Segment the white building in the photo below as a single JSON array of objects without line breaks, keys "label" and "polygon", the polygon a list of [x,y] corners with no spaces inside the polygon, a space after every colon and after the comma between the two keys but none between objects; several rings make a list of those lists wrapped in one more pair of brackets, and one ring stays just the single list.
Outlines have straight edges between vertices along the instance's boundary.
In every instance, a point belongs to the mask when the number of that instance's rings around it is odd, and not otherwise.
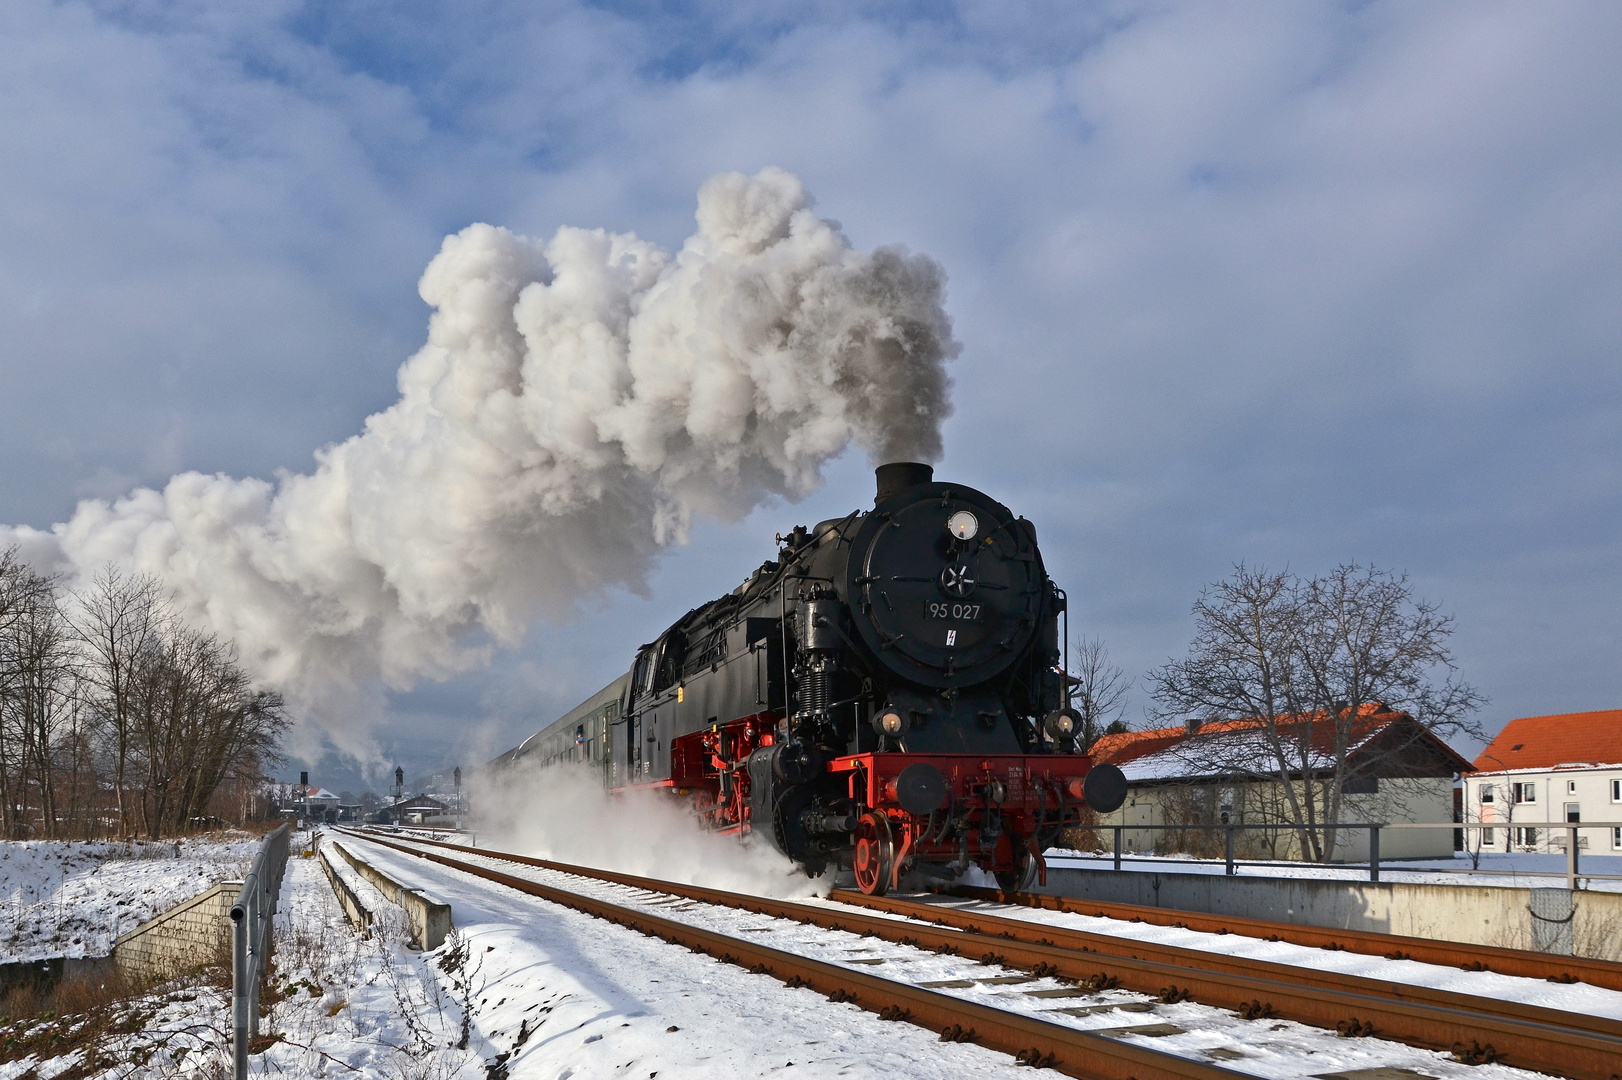
[{"label": "white building", "polygon": [[[1481,824],[1479,846],[1486,851],[1564,851],[1568,840],[1567,822],[1614,823],[1579,831],[1579,852],[1622,855],[1622,710],[1601,711],[1522,718],[1511,721],[1474,762],[1477,771],[1464,778],[1463,821]],[[1467,847],[1476,848],[1476,830],[1467,831]]]}]

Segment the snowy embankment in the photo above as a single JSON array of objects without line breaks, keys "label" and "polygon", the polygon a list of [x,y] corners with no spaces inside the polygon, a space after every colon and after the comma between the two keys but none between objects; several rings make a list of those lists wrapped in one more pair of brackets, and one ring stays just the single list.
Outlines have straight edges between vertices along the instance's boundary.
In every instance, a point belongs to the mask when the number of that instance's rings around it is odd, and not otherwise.
[{"label": "snowy embankment", "polygon": [[189,837],[176,841],[16,841],[0,842],[0,963],[60,956],[74,957],[107,955],[120,934],[225,880],[240,880],[249,868],[260,839],[247,833],[234,831]]}]

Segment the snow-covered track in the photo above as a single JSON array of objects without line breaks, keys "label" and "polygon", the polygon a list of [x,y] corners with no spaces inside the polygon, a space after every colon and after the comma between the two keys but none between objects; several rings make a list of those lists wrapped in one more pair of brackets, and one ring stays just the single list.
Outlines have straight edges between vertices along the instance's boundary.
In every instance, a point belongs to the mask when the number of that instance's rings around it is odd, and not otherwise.
[{"label": "snow-covered track", "polygon": [[[1291,1011],[1312,1004],[1298,999],[1303,989],[1326,990],[1324,1016],[1333,1016],[1341,994],[1380,999],[1402,1014],[1417,1004],[1483,1016],[1501,1030],[1498,1020],[1600,1036],[1608,1040],[1611,1055],[1622,1049],[1622,1020],[1428,987],[1093,932],[999,916],[989,912],[891,896],[880,897],[836,889],[830,899],[978,934],[991,939],[1055,946],[1082,953],[1143,963],[1112,968],[1124,987],[1148,993],[1174,970],[1216,977],[1231,976],[1288,985],[1297,998],[1277,1007],[1262,1001],[1259,1012],[1313,1022]],[[1186,973],[1184,986],[1197,1001],[1236,1007],[1221,1000],[1225,984],[1208,986]],[[1377,1021],[1376,1029],[1387,1037],[1397,1037],[1370,1011],[1363,1018]]]},{"label": "snow-covered track", "polygon": [[1011,893],[993,889],[957,887],[943,890],[947,895],[1081,915],[1135,921],[1212,933],[1230,933],[1306,946],[1492,972],[1561,983],[1580,982],[1622,992],[1622,964],[1612,961],[1346,929],[1324,928],[1271,920],[1211,914],[1043,894]]},{"label": "snow-covered track", "polygon": [[[797,986],[806,987],[840,1002],[850,1002],[885,1019],[904,1021],[939,1033],[943,1041],[966,1041],[1014,1055],[1018,1062],[1092,1080],[1238,1080],[1249,1075],[1206,1063],[842,967],[584,895],[577,894],[433,852],[364,833],[365,840],[583,912]],[[527,863],[545,862],[484,850],[478,856]],[[592,872],[599,880],[640,882],[646,879]],[[776,901],[760,900],[759,913],[768,914]],[[683,896],[654,881],[649,887]]]},{"label": "snow-covered track", "polygon": [[[855,911],[758,897],[483,849],[480,856],[875,937],[902,945],[955,954],[1094,987],[1109,986],[1140,992],[1167,1002],[1187,1000],[1234,1011],[1247,1018],[1291,1020],[1351,1035],[1369,1035],[1452,1054],[1469,1063],[1493,1061],[1578,1080],[1616,1080],[1622,1056],[1622,1022],[1520,1003],[1109,936],[895,898],[878,899],[839,891],[835,899],[854,899],[907,920],[862,915]],[[388,845],[462,870],[466,864],[402,845]],[[412,844],[466,850],[417,839]]]}]

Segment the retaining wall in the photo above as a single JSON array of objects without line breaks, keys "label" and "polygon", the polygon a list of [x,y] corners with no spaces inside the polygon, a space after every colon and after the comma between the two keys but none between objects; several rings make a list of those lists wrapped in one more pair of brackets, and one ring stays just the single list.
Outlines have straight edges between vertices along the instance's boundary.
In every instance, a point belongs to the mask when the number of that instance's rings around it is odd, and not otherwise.
[{"label": "retaining wall", "polygon": [[89,957],[53,957],[37,960],[0,963],[0,996],[18,987],[29,987],[37,994],[47,993],[64,979],[85,979],[104,976],[114,967],[113,956],[93,956]]},{"label": "retaining wall", "polygon": [[1565,953],[1622,961],[1622,894],[1584,891],[1351,881],[1330,879],[1255,877],[1137,871],[1127,872],[1049,866],[1046,885],[1036,891],[1058,895],[1205,913],[1275,920],[1328,928],[1342,928],[1503,947]]},{"label": "retaining wall", "polygon": [[399,905],[405,912],[410,929],[411,943],[419,949],[432,950],[442,944],[451,927],[451,910],[449,905],[439,900],[415,883],[397,880],[374,867],[341,842],[333,841],[323,846],[323,851],[335,850],[361,877],[379,890],[384,897]]},{"label": "retaining wall", "polygon": [[118,970],[128,977],[139,980],[162,979],[214,962],[229,961],[231,937],[230,909],[235,902],[241,886],[241,882],[223,882],[120,936],[115,943],[113,957]]}]

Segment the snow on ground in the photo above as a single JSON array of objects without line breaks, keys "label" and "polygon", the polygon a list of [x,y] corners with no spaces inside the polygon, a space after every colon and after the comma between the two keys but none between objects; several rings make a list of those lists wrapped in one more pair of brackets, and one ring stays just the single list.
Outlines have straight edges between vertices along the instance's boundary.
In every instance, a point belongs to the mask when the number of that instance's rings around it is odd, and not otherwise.
[{"label": "snow on ground", "polygon": [[179,979],[158,991],[98,1007],[90,1012],[8,1021],[0,1027],[0,1080],[44,1080],[64,1074],[110,1077],[120,1080],[185,1080],[192,1077],[217,1078],[228,1026],[229,992],[203,979]]},{"label": "snow on ground", "polygon": [[[1006,1055],[939,1042],[925,1030],[888,1022],[822,998],[539,900],[373,844],[353,842],[378,867],[413,878],[450,904],[468,954],[471,1012],[481,1033],[513,1055],[506,1061],[512,1077],[625,1076],[758,1076],[794,1066],[794,1075],[950,1076],[971,1074],[1021,1076]],[[840,965],[915,984],[940,984],[943,992],[1075,1027],[1101,1031],[1167,1023],[1183,1030],[1157,1037],[1116,1034],[1152,1047],[1264,1077],[1289,1078],[1380,1067],[1406,1069],[1443,1080],[1507,1080],[1537,1075],[1499,1065],[1467,1067],[1441,1054],[1376,1039],[1351,1039],[1293,1022],[1241,1020],[1230,1012],[1190,1003],[1163,1005],[1142,995],[1121,991],[1095,992],[935,953],[538,869],[488,859],[501,871],[591,895]]]},{"label": "snow on ground", "polygon": [[1297,945],[1234,934],[1220,934],[1063,912],[1000,905],[932,894],[915,896],[909,899],[972,911],[982,911],[1009,918],[1112,936],[1364,977],[1558,1009],[1569,1012],[1622,1019],[1622,992],[1584,984],[1557,984],[1538,979],[1505,975],[1489,971],[1473,972],[1454,967]]},{"label": "snow on ground", "polygon": [[[393,1076],[381,1043],[406,1044],[415,1036],[403,1029],[402,1014],[428,1018],[423,1028],[446,1047],[421,1075],[440,1078],[496,1076],[511,1080],[618,1077],[676,1080],[761,1076],[907,1078],[953,1080],[966,1075],[1008,1080],[1029,1076],[1010,1057],[967,1044],[940,1043],[933,1033],[905,1024],[885,1022],[850,1005],[835,1005],[810,990],[796,989],[594,918],[368,844],[354,842],[371,862],[413,878],[452,905],[456,937],[418,963],[438,981],[401,1006],[375,987],[352,997],[327,1020],[344,1028],[333,1033],[288,1031],[290,1040],[304,1040],[344,1064],[301,1058],[305,1072],[275,1066],[281,1047],[265,1055],[264,1075],[330,1075]],[[467,1060],[453,1059],[463,1015],[468,1018]]]},{"label": "snow on ground", "polygon": [[225,832],[160,842],[138,841],[0,841],[0,963],[58,956],[96,956],[109,954],[118,935],[225,880],[239,880],[249,869],[260,839],[243,832]]},{"label": "snow on ground", "polygon": [[[1472,872],[1470,856],[1459,853],[1449,859],[1382,861],[1380,867],[1382,882],[1533,888],[1565,888],[1565,855],[1560,853],[1483,853],[1478,872]],[[1332,866],[1281,861],[1237,863],[1236,875],[1264,877],[1301,877],[1314,879],[1368,881],[1367,866]],[[1131,854],[1123,857],[1123,871],[1225,874],[1225,861],[1200,859],[1184,855]],[[1622,855],[1580,855],[1581,888],[1597,891],[1622,891]],[[1085,852],[1054,848],[1044,854],[1050,868],[1113,869],[1113,856],[1109,853]]]},{"label": "snow on ground", "polygon": [[463,1010],[423,955],[405,946],[403,913],[364,882],[351,881],[366,903],[385,913],[376,932],[365,938],[349,927],[317,859],[291,858],[277,912],[270,1014],[261,1023],[261,1036],[274,1036],[278,1041],[249,1060],[252,1075],[303,1078],[335,1076],[397,1080],[446,1080],[483,1077],[496,1052],[474,1031],[462,1032]]}]

